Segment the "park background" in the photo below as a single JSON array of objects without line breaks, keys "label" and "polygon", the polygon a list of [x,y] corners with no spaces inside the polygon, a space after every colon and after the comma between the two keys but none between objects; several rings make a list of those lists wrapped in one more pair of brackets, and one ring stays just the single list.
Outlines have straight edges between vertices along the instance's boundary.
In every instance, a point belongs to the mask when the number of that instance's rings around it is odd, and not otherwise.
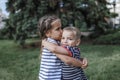
[{"label": "park background", "polygon": [[[1,7],[0,14],[0,80],[38,80],[38,76],[40,64],[40,39],[39,35],[37,31],[37,25],[39,18],[45,15],[46,14],[55,14],[59,16],[61,18],[63,27],[69,26],[73,26],[77,27],[81,30],[82,36],[81,38],[82,40],[80,47],[82,56],[87,58],[89,62],[89,64],[88,68],[84,70],[89,80],[120,80],[120,75],[119,77],[120,71],[120,63],[119,65],[120,59],[120,47],[119,49],[120,41],[120,14],[119,9],[120,1],[118,0],[64,0],[17,0],[19,1],[14,0],[1,0],[2,4],[0,4],[0,9]],[[3,1],[5,2],[5,5],[3,5]],[[4,9],[6,10],[1,10]]]}]

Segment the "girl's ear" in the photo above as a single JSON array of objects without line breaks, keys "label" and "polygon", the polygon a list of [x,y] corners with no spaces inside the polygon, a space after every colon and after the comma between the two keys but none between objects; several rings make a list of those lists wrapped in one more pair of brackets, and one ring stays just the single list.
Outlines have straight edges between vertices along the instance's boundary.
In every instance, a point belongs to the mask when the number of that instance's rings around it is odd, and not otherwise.
[{"label": "girl's ear", "polygon": [[81,41],[79,38],[76,42],[76,46],[80,46],[79,45]]},{"label": "girl's ear", "polygon": [[51,34],[49,29],[45,34],[47,37],[50,37],[50,33]]}]

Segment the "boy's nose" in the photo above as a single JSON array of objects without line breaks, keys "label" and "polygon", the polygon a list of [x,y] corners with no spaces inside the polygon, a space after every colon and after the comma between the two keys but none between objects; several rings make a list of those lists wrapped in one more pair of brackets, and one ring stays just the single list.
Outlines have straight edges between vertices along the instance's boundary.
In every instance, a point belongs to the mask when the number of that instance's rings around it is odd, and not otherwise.
[{"label": "boy's nose", "polygon": [[67,39],[65,39],[64,42],[67,43]]}]

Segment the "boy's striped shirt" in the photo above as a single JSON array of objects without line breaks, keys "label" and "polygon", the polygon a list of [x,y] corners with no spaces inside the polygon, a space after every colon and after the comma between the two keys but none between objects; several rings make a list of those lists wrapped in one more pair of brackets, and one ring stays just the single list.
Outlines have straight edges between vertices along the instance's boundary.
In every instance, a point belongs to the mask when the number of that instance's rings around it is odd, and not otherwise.
[{"label": "boy's striped shirt", "polygon": [[[87,79],[82,68],[78,67],[71,67],[71,66],[64,63],[62,65],[62,80],[87,80]],[[64,48],[67,49],[68,52],[72,53],[72,57],[80,60],[80,51],[78,47],[65,46]]]}]

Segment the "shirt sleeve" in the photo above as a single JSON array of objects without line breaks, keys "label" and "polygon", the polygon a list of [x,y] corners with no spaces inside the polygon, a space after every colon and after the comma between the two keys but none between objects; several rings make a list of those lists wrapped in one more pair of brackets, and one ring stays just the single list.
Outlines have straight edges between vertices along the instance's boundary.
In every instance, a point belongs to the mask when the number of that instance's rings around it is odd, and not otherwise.
[{"label": "shirt sleeve", "polygon": [[80,59],[80,52],[79,48],[75,47],[67,46],[63,46],[68,52],[70,56],[76,58],[76,59]]},{"label": "shirt sleeve", "polygon": [[65,49],[66,49],[69,55],[69,56],[73,57],[72,47],[68,46],[61,46]]}]

